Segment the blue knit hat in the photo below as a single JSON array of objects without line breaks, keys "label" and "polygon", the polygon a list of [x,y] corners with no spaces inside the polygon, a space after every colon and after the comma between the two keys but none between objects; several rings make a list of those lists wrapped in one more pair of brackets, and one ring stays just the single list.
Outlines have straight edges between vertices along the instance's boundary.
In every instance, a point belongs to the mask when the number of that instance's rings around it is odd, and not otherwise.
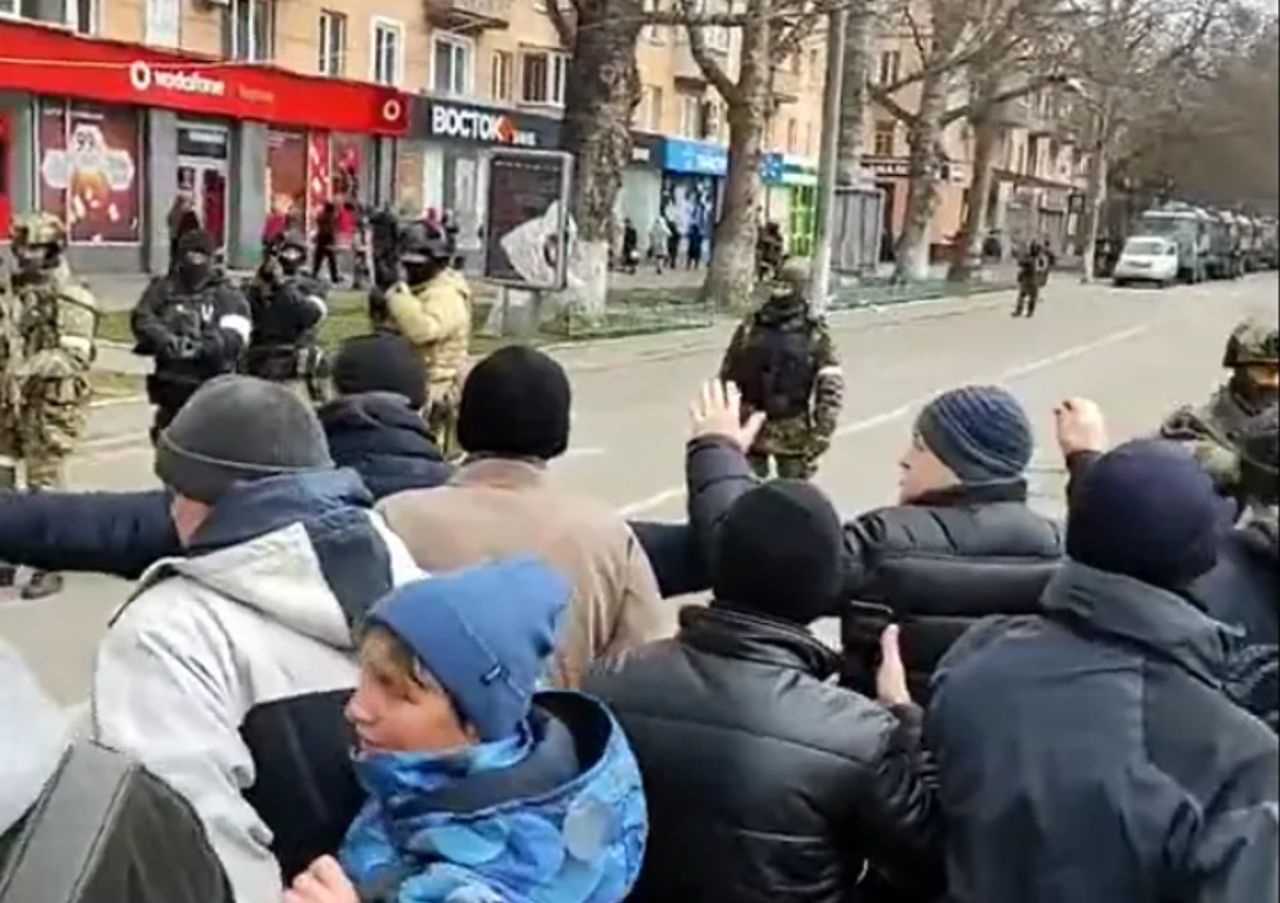
[{"label": "blue knit hat", "polygon": [[1030,461],[1034,444],[1030,422],[1020,403],[1005,389],[994,386],[965,386],[941,394],[924,408],[917,419],[915,429],[925,445],[965,483],[976,484],[1003,481],[1021,477]]},{"label": "blue knit hat", "polygon": [[1144,439],[1127,442],[1098,459],[1085,474],[1071,501],[1067,530],[1067,552],[1072,559],[1099,570],[1126,575],[1157,586],[1179,589],[1215,566],[1219,539],[1231,522],[1231,504],[1217,495],[1211,479],[1186,450],[1168,441]]},{"label": "blue knit hat", "polygon": [[510,737],[527,716],[535,687],[545,671],[545,661],[554,648],[559,617],[570,597],[571,588],[566,580],[542,561],[534,558],[512,558],[406,584],[377,602],[367,621],[387,628],[403,642],[450,696],[464,720],[476,730],[482,742]]}]

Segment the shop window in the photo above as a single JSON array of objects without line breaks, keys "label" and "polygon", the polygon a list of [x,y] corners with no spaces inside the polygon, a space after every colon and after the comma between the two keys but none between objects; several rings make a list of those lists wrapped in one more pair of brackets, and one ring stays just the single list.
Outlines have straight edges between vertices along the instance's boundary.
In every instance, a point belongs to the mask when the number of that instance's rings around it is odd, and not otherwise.
[{"label": "shop window", "polygon": [[266,196],[269,207],[268,211],[305,226],[307,198],[308,146],[305,132],[273,131],[268,132],[266,187]]},{"label": "shop window", "polygon": [[39,153],[39,196],[41,209],[62,217],[68,224],[70,241],[77,243],[134,243],[140,241],[140,130],[136,109],[128,107],[42,102],[37,133]]},{"label": "shop window", "polygon": [[144,39],[146,43],[159,46],[174,47],[179,46],[181,10],[180,0],[147,0],[145,11],[145,26]]},{"label": "shop window", "polygon": [[492,58],[491,79],[490,87],[493,99],[501,101],[510,101],[512,97],[512,55],[505,51],[495,51]]},{"label": "shop window", "polygon": [[895,152],[896,123],[892,121],[880,121],[875,124],[873,139],[873,155],[879,157],[893,157]]},{"label": "shop window", "polygon": [[338,77],[345,75],[345,66],[347,42],[347,17],[341,13],[325,10],[319,16],[318,71],[323,75]]},{"label": "shop window", "polygon": [[398,86],[403,83],[403,56],[402,52],[404,31],[403,25],[395,21],[376,17],[372,24],[373,49],[371,79],[378,84]]},{"label": "shop window", "polygon": [[522,101],[526,103],[560,107],[564,105],[569,59],[568,54],[552,51],[525,51],[522,55]]},{"label": "shop window", "polygon": [[244,61],[263,62],[273,60],[275,19],[274,0],[228,0],[223,9],[223,53],[226,58]]},{"label": "shop window", "polygon": [[882,52],[880,56],[878,78],[878,83],[882,85],[890,85],[899,81],[901,69],[901,52],[896,50]]},{"label": "shop window", "polygon": [[438,34],[433,41],[433,88],[437,94],[445,96],[466,96],[471,94],[473,45],[468,39],[449,34]]}]

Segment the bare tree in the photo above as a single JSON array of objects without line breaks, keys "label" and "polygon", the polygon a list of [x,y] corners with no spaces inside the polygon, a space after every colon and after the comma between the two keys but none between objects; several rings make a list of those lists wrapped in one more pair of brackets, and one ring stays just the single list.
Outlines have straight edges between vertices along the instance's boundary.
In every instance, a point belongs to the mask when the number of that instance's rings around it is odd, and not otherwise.
[{"label": "bare tree", "polygon": [[864,148],[862,139],[868,95],[867,86],[870,78],[880,6],[877,0],[852,0],[846,20],[846,43],[843,63],[843,87],[841,98],[837,168],[837,184],[844,186],[856,185],[861,175],[861,167]]}]

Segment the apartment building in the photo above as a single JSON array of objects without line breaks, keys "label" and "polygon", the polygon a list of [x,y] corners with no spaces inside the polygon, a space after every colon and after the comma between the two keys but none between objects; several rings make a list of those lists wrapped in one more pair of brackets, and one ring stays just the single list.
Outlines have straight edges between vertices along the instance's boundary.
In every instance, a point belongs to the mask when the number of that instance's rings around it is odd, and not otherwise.
[{"label": "apartment building", "polygon": [[[167,263],[166,215],[178,191],[188,191],[235,265],[250,265],[259,255],[261,227],[270,210],[293,210],[309,222],[330,199],[395,204],[404,212],[451,209],[460,222],[463,247],[477,245],[484,216],[484,153],[494,145],[559,148],[570,57],[538,0],[0,0],[0,213],[40,206],[69,217],[74,260],[86,269],[161,270]],[[692,59],[683,29],[645,28],[637,51],[643,93],[633,121],[635,148],[619,202],[619,217],[630,218],[643,235],[661,211],[684,232],[695,220],[710,235],[727,166],[728,127],[723,103]],[[774,84],[779,99],[762,168],[768,183],[766,214],[787,226],[800,250],[811,233],[823,62],[819,43],[779,66]],[[712,29],[707,44],[734,76],[738,36],[729,29]],[[707,9],[728,9],[728,0],[707,0]]]}]

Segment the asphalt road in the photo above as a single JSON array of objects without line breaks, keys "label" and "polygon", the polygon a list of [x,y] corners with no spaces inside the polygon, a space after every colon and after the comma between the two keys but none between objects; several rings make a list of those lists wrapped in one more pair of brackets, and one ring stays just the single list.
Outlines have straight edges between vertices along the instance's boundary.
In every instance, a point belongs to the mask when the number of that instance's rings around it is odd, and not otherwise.
[{"label": "asphalt road", "polygon": [[[1064,474],[1053,443],[1052,408],[1063,396],[1086,395],[1103,404],[1116,439],[1150,432],[1174,405],[1204,399],[1223,375],[1219,367],[1223,342],[1232,325],[1247,313],[1276,317],[1277,278],[1265,273],[1232,283],[1212,283],[1163,291],[1078,285],[1065,274],[1049,286],[1046,300],[1035,320],[1010,318],[1011,297],[1001,294],[837,314],[831,319],[848,377],[847,401],[837,439],[817,479],[847,514],[894,501],[897,459],[905,446],[914,412],[935,393],[963,383],[994,382],[1010,386],[1031,412],[1038,441],[1031,477],[1034,504],[1060,513]],[[682,461],[688,406],[701,381],[715,373],[730,326],[709,330],[600,343],[555,351],[570,372],[575,392],[572,448],[553,470],[566,487],[603,499],[630,516],[680,519],[683,508]],[[84,700],[95,645],[113,609],[128,597],[129,585],[99,575],[73,575],[61,596],[35,603],[0,595],[0,634],[18,645],[51,693],[68,706]],[[137,404],[96,408],[84,452],[72,463],[71,476],[76,488],[116,489],[154,486],[145,434],[148,412]]]}]

